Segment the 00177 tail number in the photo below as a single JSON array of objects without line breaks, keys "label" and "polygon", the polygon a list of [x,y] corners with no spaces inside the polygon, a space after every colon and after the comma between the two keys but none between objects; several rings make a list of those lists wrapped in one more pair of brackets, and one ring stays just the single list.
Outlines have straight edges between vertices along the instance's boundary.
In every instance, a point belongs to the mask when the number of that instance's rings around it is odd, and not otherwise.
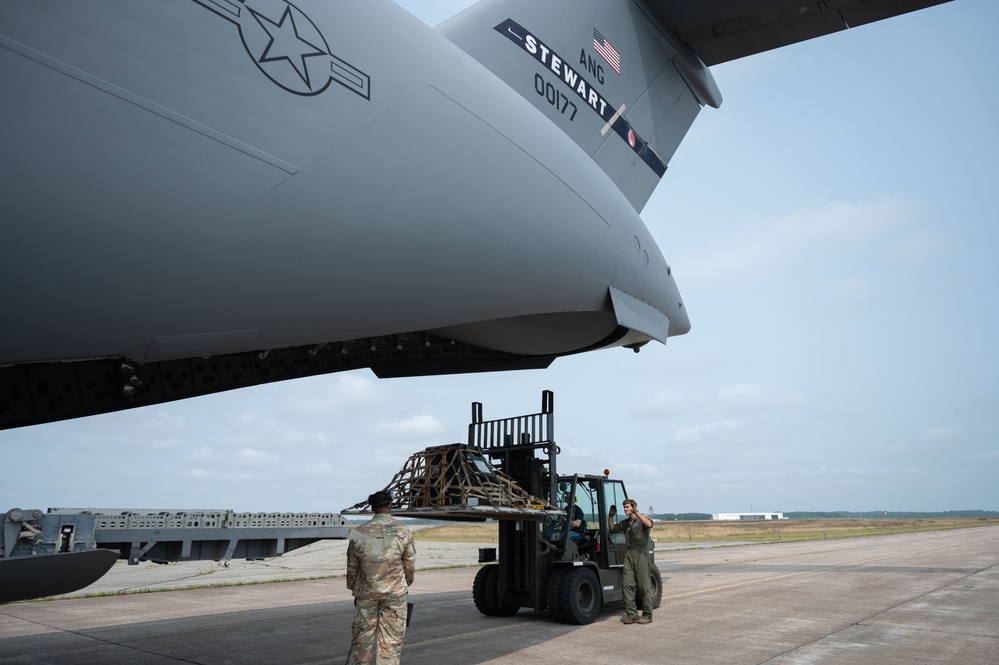
[{"label": "00177 tail number", "polygon": [[568,120],[573,121],[577,112],[577,106],[551,83],[545,81],[543,77],[539,74],[535,74],[535,89],[538,94],[543,97],[562,114],[565,115],[570,106],[571,108],[571,114]]}]

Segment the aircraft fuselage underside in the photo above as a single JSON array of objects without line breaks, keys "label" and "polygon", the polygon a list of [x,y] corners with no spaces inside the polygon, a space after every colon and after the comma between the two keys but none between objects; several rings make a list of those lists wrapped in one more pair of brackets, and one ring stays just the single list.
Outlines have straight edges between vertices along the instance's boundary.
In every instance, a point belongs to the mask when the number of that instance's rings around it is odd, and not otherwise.
[{"label": "aircraft fuselage underside", "polygon": [[309,3],[207,0],[167,3],[105,0],[99,3],[9,2],[0,7],[0,64],[4,85],[0,198],[3,228],[0,427],[10,427],[152,403],[284,378],[367,366],[386,376],[545,366],[558,356],[602,346],[638,344],[687,331],[689,324],[667,264],[638,214],[614,183],[549,119],[483,66],[391,2]]}]

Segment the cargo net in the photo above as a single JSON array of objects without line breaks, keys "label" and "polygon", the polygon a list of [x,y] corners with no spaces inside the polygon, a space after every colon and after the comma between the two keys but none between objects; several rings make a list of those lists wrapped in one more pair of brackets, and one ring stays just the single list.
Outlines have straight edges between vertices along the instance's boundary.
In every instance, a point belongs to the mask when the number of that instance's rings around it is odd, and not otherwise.
[{"label": "cargo net", "polygon": [[[438,509],[445,511],[488,506],[496,508],[529,509],[543,510],[551,508],[546,502],[531,495],[510,478],[493,467],[484,455],[477,449],[464,444],[451,444],[428,448],[411,456],[384,490],[392,495],[392,511],[407,510],[420,511]],[[366,500],[346,510],[365,512],[371,510]]]}]

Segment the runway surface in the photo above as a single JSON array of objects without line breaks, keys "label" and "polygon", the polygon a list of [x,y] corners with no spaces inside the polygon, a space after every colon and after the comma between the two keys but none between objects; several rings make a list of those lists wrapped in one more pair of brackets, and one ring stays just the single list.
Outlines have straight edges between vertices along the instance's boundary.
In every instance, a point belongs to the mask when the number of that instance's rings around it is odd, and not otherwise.
[{"label": "runway surface", "polygon": [[[410,596],[416,607],[401,660],[407,665],[505,663],[678,663],[717,664],[894,663],[999,664],[999,526],[813,542],[657,551],[657,561],[664,575],[664,599],[650,626],[622,625],[620,603],[606,607],[591,626],[573,626],[552,622],[545,613],[523,611],[510,618],[484,617],[475,610],[470,591],[476,567],[420,571]],[[354,607],[342,577],[324,579],[95,598],[72,598],[0,606],[0,663],[49,663],[157,665],[184,663],[344,663]],[[423,560],[447,559],[448,547],[422,543]],[[460,561],[478,546],[454,556]]]}]

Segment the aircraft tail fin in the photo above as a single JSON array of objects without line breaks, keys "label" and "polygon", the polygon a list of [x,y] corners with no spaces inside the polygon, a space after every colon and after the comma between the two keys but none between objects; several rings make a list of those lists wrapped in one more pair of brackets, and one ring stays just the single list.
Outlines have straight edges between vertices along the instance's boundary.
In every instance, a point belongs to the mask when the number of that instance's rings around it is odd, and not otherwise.
[{"label": "aircraft tail fin", "polygon": [[641,211],[665,172],[668,163],[704,103],[717,107],[722,99],[711,74],[692,51],[659,25],[640,0],[566,0],[562,2],[539,2],[535,0],[483,0],[438,26],[440,32],[530,101],[572,139],[609,175],[637,210]]}]

